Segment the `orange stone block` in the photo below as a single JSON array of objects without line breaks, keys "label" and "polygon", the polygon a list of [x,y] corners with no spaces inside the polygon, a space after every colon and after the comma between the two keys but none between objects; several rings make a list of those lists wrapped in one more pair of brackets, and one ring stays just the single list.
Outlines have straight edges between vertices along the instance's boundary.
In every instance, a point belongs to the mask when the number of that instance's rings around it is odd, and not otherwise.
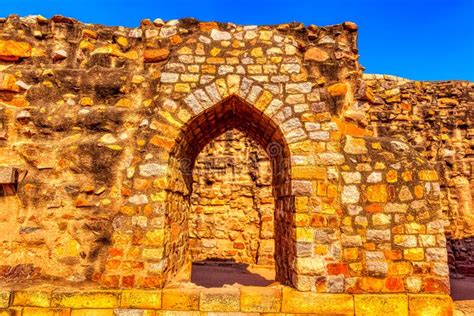
[{"label": "orange stone block", "polygon": [[31,56],[32,47],[29,43],[25,42],[19,42],[12,40],[4,40],[0,39],[0,60],[9,61],[16,61],[22,58],[26,58]]},{"label": "orange stone block", "polygon": [[405,291],[404,280],[402,277],[388,277],[385,282],[385,290],[389,292],[403,292]]},{"label": "orange stone block", "polygon": [[327,270],[329,275],[338,275],[342,274],[347,277],[349,276],[349,272],[348,265],[345,263],[331,263],[327,265]]},{"label": "orange stone block", "polygon": [[327,90],[330,95],[334,97],[339,96],[344,96],[347,92],[347,86],[345,83],[339,82],[328,87]]},{"label": "orange stone block", "polygon": [[219,29],[218,24],[215,22],[200,22],[199,25],[200,30],[203,32],[209,32],[214,29]]},{"label": "orange stone block", "polygon": [[377,213],[382,212],[382,208],[381,204],[375,203],[373,203],[366,206],[365,209],[368,213]]},{"label": "orange stone block", "polygon": [[372,185],[368,186],[365,193],[368,201],[371,202],[375,202],[384,203],[387,201],[388,195],[387,190],[387,186],[383,184],[379,184],[377,185]]},{"label": "orange stone block", "polygon": [[425,292],[430,293],[449,293],[449,289],[446,283],[444,283],[448,281],[432,278],[426,278],[424,279],[423,280],[423,287]]},{"label": "orange stone block", "polygon": [[143,55],[144,59],[145,62],[150,63],[158,62],[163,61],[167,59],[170,53],[171,52],[167,49],[149,49],[145,50]]},{"label": "orange stone block", "polygon": [[386,179],[388,183],[393,183],[397,182],[398,178],[398,174],[396,170],[391,169],[391,170],[388,171],[386,175]]}]

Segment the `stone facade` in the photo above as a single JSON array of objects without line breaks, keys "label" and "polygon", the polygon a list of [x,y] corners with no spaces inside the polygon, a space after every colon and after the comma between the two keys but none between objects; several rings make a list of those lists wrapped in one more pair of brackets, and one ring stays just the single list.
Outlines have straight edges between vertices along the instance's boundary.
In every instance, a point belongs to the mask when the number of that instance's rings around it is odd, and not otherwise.
[{"label": "stone facade", "polygon": [[72,19],[57,16],[49,20],[37,17],[20,18],[13,16],[0,21],[0,92],[1,122],[0,165],[18,175],[11,185],[10,194],[0,197],[1,258],[0,277],[10,283],[32,278],[96,282],[106,288],[160,288],[177,279],[189,279],[190,263],[196,259],[195,229],[196,203],[204,203],[205,199],[194,199],[193,194],[205,193],[198,176],[193,177],[193,167],[201,164],[199,154],[212,141],[228,130],[239,129],[265,150],[272,173],[274,258],[277,281],[302,291],[333,293],[447,293],[449,289],[446,246],[439,174],[427,160],[408,143],[373,131],[370,123],[372,95],[362,77],[362,67],[358,64],[357,26],[350,22],[327,27],[305,26],[297,23],[272,26],[242,26],[186,19],[164,22],[144,20],[136,29],[82,24]]}]

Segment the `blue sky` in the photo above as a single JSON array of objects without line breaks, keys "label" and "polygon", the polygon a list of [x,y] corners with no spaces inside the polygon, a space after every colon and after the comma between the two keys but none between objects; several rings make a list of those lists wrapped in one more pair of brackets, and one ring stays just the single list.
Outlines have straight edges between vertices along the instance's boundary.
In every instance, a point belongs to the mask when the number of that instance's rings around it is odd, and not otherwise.
[{"label": "blue sky", "polygon": [[294,21],[299,21],[308,24],[324,25],[335,24],[348,20],[356,22],[359,26],[359,39],[360,61],[368,73],[386,73],[418,80],[433,80],[462,79],[474,81],[474,0],[297,0],[173,0],[74,0],[0,0],[0,16],[4,17],[12,13],[21,15],[38,14],[48,17],[57,14],[73,17],[85,22],[112,25],[137,26],[142,18],[153,19],[159,17],[166,20],[184,17],[194,17],[203,21],[211,21],[232,22],[240,24],[273,24]]}]

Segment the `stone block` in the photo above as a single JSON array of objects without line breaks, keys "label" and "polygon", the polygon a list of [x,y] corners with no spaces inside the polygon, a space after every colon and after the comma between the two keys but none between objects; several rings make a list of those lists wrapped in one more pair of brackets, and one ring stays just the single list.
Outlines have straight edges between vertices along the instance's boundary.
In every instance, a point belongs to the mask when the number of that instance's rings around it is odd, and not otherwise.
[{"label": "stone block", "polygon": [[441,295],[419,294],[408,294],[409,314],[411,316],[420,316],[443,315],[452,315],[454,309],[452,300],[449,295]]},{"label": "stone block", "polygon": [[79,309],[75,310],[71,310],[71,316],[116,316],[113,309]]},{"label": "stone block", "polygon": [[23,310],[22,315],[27,316],[69,316],[71,312],[72,311],[68,308],[49,308],[29,307],[24,307]]},{"label": "stone block", "polygon": [[399,316],[408,315],[408,297],[403,294],[369,294],[367,295],[362,294],[354,296],[355,310],[355,316],[370,316],[374,315],[395,316]]},{"label": "stone block", "polygon": [[12,306],[33,307],[49,307],[51,302],[51,291],[45,291],[33,290],[29,291],[26,290],[22,291],[15,291],[13,295],[13,299]]},{"label": "stone block", "polygon": [[200,311],[209,312],[236,312],[240,311],[240,291],[236,288],[212,288],[203,290],[200,294]]},{"label": "stone block", "polygon": [[262,313],[275,312],[279,312],[281,308],[282,296],[282,289],[275,287],[241,287],[241,308],[242,312],[258,312]]},{"label": "stone block", "polygon": [[10,297],[11,296],[10,291],[5,290],[1,290],[0,293],[0,308],[5,308],[9,307]]},{"label": "stone block", "polygon": [[83,308],[116,308],[120,306],[120,291],[81,291],[73,292],[59,291],[57,292],[53,292],[52,296],[51,305],[53,307],[60,307]]},{"label": "stone block", "polygon": [[161,290],[124,290],[122,292],[121,305],[119,306],[126,308],[140,308],[161,309],[161,301],[162,295]]},{"label": "stone block", "polygon": [[179,289],[163,289],[162,296],[162,309],[167,310],[188,311],[199,310],[200,289],[191,289],[181,288]]},{"label": "stone block", "polygon": [[115,309],[114,312],[114,316],[151,316],[160,315],[156,313],[160,313],[161,312],[156,312],[153,310],[133,309]]},{"label": "stone block", "polygon": [[344,315],[354,315],[354,303],[352,295],[342,294],[326,294],[306,292],[302,292],[289,288],[284,287],[283,291],[282,312],[287,313],[311,313],[325,315],[329,314]]}]

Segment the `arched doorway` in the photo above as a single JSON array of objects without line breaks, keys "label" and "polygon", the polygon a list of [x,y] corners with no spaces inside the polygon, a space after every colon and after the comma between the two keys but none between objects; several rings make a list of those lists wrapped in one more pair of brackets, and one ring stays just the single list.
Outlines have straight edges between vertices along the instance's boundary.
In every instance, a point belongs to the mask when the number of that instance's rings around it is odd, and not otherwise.
[{"label": "arched doorway", "polygon": [[294,231],[293,225],[294,201],[291,192],[290,165],[290,153],[282,131],[273,121],[252,105],[238,96],[232,95],[205,110],[188,122],[182,130],[175,145],[170,154],[169,167],[169,185],[167,193],[165,226],[167,232],[164,245],[164,255],[167,259],[167,267],[165,271],[170,279],[179,274],[190,267],[188,218],[190,210],[190,199],[193,181],[192,175],[195,162],[198,155],[207,144],[226,131],[237,129],[260,144],[266,151],[271,163],[272,171],[272,189],[275,200],[274,220],[275,224],[275,257],[276,279],[283,284],[292,284],[292,270],[295,253],[295,239],[292,235]]}]

